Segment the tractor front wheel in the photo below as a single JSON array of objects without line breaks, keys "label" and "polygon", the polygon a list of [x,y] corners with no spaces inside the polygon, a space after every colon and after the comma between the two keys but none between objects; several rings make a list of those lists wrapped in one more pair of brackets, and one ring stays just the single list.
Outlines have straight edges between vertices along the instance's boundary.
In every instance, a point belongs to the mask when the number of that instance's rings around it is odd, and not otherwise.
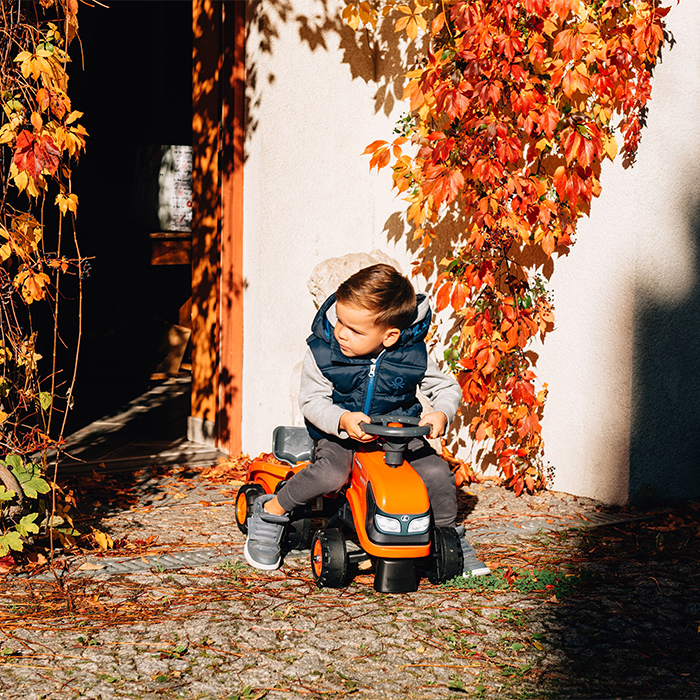
[{"label": "tractor front wheel", "polygon": [[453,528],[435,527],[433,530],[431,562],[430,567],[427,572],[428,579],[433,584],[441,584],[463,573],[463,555],[459,536]]},{"label": "tractor front wheel", "polygon": [[236,499],[236,520],[239,530],[246,536],[248,529],[247,525],[253,506],[255,499],[266,493],[261,485],[254,483],[246,483],[239,490]]},{"label": "tractor front wheel", "polygon": [[314,534],[311,547],[311,564],[314,579],[318,587],[339,588],[346,586],[348,571],[348,557],[345,538],[339,529],[332,528],[318,531]]}]

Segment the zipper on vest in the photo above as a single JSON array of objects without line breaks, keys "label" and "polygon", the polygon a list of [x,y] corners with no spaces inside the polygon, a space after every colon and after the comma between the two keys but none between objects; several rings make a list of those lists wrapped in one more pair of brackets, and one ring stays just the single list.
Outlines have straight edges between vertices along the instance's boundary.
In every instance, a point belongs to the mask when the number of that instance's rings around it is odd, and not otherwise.
[{"label": "zipper on vest", "polygon": [[368,416],[373,396],[376,372],[377,365],[380,359],[386,351],[384,348],[376,358],[372,359],[368,375],[369,381],[364,409],[364,413]]}]

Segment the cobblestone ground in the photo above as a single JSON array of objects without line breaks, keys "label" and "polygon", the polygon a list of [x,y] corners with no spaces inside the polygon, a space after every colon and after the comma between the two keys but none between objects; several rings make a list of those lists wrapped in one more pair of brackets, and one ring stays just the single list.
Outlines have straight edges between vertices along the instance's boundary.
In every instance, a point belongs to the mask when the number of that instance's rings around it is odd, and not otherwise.
[{"label": "cobblestone ground", "polygon": [[[593,528],[530,532],[533,517],[555,526],[595,519],[596,503],[554,493],[517,499],[497,486],[479,485],[461,493],[460,506],[474,543],[494,574],[439,587],[423,582],[416,593],[386,596],[373,591],[371,574],[360,572],[346,590],[318,590],[312,582],[306,553],[291,553],[280,571],[262,574],[241,563],[242,538],[235,528],[231,489],[209,486],[191,473],[145,476],[124,490],[130,504],[98,504],[89,522],[112,536],[120,548],[106,557],[66,557],[56,576],[38,566],[29,578],[6,577],[0,596],[0,698],[235,698],[281,700],[296,698],[700,698],[700,503],[645,514],[648,518]],[[194,568],[165,569],[157,559],[173,552],[209,552],[212,563]],[[141,571],[113,576],[108,565],[117,554],[143,564]]]}]

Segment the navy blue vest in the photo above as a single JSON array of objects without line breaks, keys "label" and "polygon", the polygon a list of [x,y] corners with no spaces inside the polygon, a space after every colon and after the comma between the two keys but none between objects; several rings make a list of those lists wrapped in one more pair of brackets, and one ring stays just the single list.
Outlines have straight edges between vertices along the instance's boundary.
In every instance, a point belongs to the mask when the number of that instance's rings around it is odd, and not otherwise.
[{"label": "navy blue vest", "polygon": [[[312,324],[312,334],[307,340],[320,372],[333,384],[333,403],[353,412],[362,412],[368,415],[392,414],[420,416],[421,406],[416,396],[416,390],[425,374],[427,366],[427,352],[424,340],[430,325],[431,312],[408,328],[403,330],[398,342],[389,349],[384,350],[378,357],[346,357],[342,352],[334,335],[332,326],[326,318],[326,312],[335,302],[335,295],[331,295],[318,311]],[[327,436],[307,422],[308,429],[314,439]],[[424,295],[419,295],[420,302]]]}]

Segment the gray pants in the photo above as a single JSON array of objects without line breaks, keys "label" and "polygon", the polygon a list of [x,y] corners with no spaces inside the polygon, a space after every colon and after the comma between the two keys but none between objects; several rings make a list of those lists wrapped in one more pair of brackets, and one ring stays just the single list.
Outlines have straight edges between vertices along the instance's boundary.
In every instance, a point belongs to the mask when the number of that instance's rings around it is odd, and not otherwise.
[{"label": "gray pants", "polygon": [[[278,493],[279,504],[288,512],[299,506],[311,503],[318,497],[337,491],[346,484],[351,470],[353,451],[358,442],[351,440],[340,440],[320,439],[316,447],[314,462],[291,478]],[[457,509],[455,479],[447,464],[424,439],[417,438],[410,441],[404,457],[412,466],[426,485],[435,524],[442,527],[455,527]]]}]

